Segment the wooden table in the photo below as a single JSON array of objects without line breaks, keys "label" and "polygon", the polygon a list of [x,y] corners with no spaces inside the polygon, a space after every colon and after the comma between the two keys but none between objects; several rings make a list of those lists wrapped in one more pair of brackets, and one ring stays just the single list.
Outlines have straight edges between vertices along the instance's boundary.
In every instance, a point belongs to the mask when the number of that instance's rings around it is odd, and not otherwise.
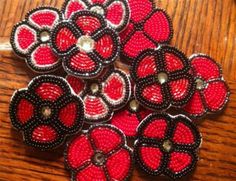
[{"label": "wooden table", "polygon": [[[208,54],[217,60],[222,65],[225,79],[227,80],[231,90],[230,102],[224,112],[217,116],[210,117],[198,123],[203,136],[203,144],[200,153],[200,160],[194,173],[185,179],[194,180],[231,180],[236,180],[236,72],[236,0],[159,0],[155,3],[160,7],[166,9],[173,21],[175,33],[171,44],[177,47],[183,51],[189,56],[193,53],[199,52]],[[39,152],[24,145],[20,134],[11,128],[10,121],[8,114],[8,109],[10,98],[14,90],[25,87],[30,79],[36,75],[29,70],[23,61],[16,57],[12,52],[9,43],[9,36],[13,25],[24,18],[27,11],[36,7],[41,4],[61,7],[63,0],[0,0],[0,180],[9,181],[18,180],[69,180],[69,173],[64,169],[62,153],[62,149],[52,152],[47,153]],[[140,171],[134,170],[132,180],[136,181],[147,180],[163,180],[159,178],[149,177]]]}]

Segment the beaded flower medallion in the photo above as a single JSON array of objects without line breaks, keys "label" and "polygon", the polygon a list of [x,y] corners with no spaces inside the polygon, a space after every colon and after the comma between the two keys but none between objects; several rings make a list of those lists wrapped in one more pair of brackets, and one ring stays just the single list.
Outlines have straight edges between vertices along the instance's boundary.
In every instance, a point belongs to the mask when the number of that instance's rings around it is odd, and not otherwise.
[{"label": "beaded flower medallion", "polygon": [[206,55],[200,54],[195,54],[190,59],[191,65],[196,84],[193,96],[185,107],[184,106],[184,111],[194,118],[200,118],[208,113],[215,113],[221,111],[225,106],[229,99],[230,94],[228,86],[224,80],[222,76],[222,71],[220,66],[210,57]]},{"label": "beaded flower medallion", "polygon": [[101,125],[91,126],[88,131],[76,137],[68,143],[67,148],[65,151],[65,161],[66,167],[72,172],[72,181],[78,181],[85,180],[83,181],[96,180],[108,181],[113,180],[122,181],[127,180],[131,173],[133,160],[132,156],[132,152],[130,148],[126,145],[126,139],[123,133],[118,129],[111,125],[103,124]]},{"label": "beaded flower medallion", "polygon": [[77,76],[83,78],[93,78],[98,76],[102,71],[104,67],[111,64],[115,61],[119,54],[120,50],[120,40],[118,35],[116,31],[109,27],[106,22],[102,16],[96,13],[89,11],[81,11],[74,13],[69,21],[63,21],[57,24],[52,33],[52,46],[54,50],[62,59],[63,66],[66,72],[72,75]]},{"label": "beaded flower medallion", "polygon": [[159,9],[155,8],[154,3],[149,0],[129,0],[130,9],[131,13],[130,21],[125,30],[120,34],[121,40],[121,53],[122,59],[124,63],[131,64],[140,53],[145,50],[151,48],[156,48],[161,43],[167,43],[172,39],[173,33],[172,23],[169,17],[164,10]]},{"label": "beaded flower medallion", "polygon": [[29,83],[28,88],[24,89],[17,90],[13,95],[11,101],[9,111],[11,120],[13,127],[22,132],[23,132],[24,140],[26,144],[43,150],[54,148],[58,146],[63,142],[66,135],[70,135],[78,132],[82,128],[84,117],[83,101],[77,96],[73,94],[69,85],[65,79],[59,77],[48,75],[43,75],[35,78]]},{"label": "beaded flower medallion", "polygon": [[13,49],[16,54],[21,57],[25,58],[27,65],[33,70],[37,72],[42,73],[53,71],[61,65],[61,61],[53,51],[50,44],[51,34],[52,29],[62,18],[62,14],[58,9],[51,7],[40,7],[30,11],[26,16],[25,20],[15,25],[12,31],[11,38],[10,42]]},{"label": "beaded flower medallion", "polygon": [[86,9],[99,14],[103,16],[107,21],[111,27],[115,29],[119,32],[123,30],[126,26],[129,21],[130,13],[129,6],[127,0],[98,0],[100,1],[94,0],[66,0],[63,6],[62,10],[64,13],[64,18],[69,19],[74,13],[82,10],[86,10]]},{"label": "beaded flower medallion", "polygon": [[138,138],[135,143],[134,155],[137,163],[142,170],[152,175],[165,175],[170,177],[174,179],[180,178],[192,171],[194,169],[198,159],[197,154],[197,150],[201,143],[201,136],[196,126],[186,117],[182,115],[172,116],[168,114],[159,114],[155,113],[155,114],[150,115],[143,120],[138,128]]},{"label": "beaded flower medallion", "polygon": [[82,97],[84,103],[85,109],[85,122],[91,124],[105,122],[109,120],[112,117],[114,110],[120,109],[122,107],[128,102],[131,92],[130,80],[126,74],[122,71],[118,69],[110,68],[101,78],[97,79],[84,81],[78,78],[71,76],[67,76],[67,80],[75,92]]},{"label": "beaded flower medallion", "polygon": [[164,45],[156,49],[150,49],[142,52],[138,57],[132,64],[131,71],[131,76],[135,83],[135,97],[139,103],[147,108],[154,110],[159,110],[168,109],[171,105],[176,107],[180,107],[185,105],[191,97],[193,93],[194,85],[194,81],[192,75],[188,73],[190,69],[188,60],[184,54],[177,49],[166,45]]}]

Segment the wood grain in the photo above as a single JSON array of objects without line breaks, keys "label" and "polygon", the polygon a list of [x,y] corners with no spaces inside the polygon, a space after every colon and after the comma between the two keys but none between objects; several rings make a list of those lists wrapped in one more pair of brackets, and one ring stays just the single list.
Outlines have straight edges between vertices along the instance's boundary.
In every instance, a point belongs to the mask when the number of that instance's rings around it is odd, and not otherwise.
[{"label": "wood grain", "polygon": [[[173,21],[175,33],[171,44],[179,48],[189,56],[194,53],[202,52],[209,55],[216,59],[222,66],[225,79],[227,80],[231,90],[231,94],[230,101],[226,108],[220,115],[209,117],[198,124],[203,136],[203,144],[199,154],[200,160],[194,173],[183,180],[230,180],[228,181],[236,180],[236,80],[236,0],[156,0],[157,6],[166,9]],[[22,19],[28,10],[32,9],[40,5],[52,5],[60,8],[63,0],[0,0],[0,181],[27,180],[69,180],[69,174],[64,168],[62,154],[63,147],[55,152],[44,153],[37,151],[28,147],[23,144],[21,135],[11,128],[10,121],[8,115],[8,107],[11,96],[14,90],[25,87],[30,79],[35,76],[26,66],[24,62],[15,56],[10,49],[9,40],[9,36],[13,25]],[[137,181],[152,180],[166,180],[161,178],[149,177],[139,170],[135,169],[131,180]]]}]

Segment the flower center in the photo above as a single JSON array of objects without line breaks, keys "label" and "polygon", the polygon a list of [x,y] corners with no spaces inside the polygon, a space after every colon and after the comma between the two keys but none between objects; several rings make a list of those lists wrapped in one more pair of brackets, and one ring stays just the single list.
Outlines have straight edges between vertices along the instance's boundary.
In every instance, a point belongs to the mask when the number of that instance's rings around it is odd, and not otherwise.
[{"label": "flower center", "polygon": [[163,149],[167,152],[170,152],[171,148],[172,150],[172,146],[173,146],[171,141],[169,140],[165,140],[162,145]]},{"label": "flower center", "polygon": [[104,13],[105,13],[103,8],[101,6],[95,5],[97,6],[93,6],[90,10],[97,13],[97,14],[104,15]]},{"label": "flower center", "polygon": [[199,90],[201,90],[205,88],[205,84],[203,80],[199,78],[197,79],[196,79],[195,83],[196,81],[196,88]]},{"label": "flower center", "polygon": [[98,92],[99,90],[99,85],[96,83],[92,83],[90,87],[90,89],[93,94]]},{"label": "flower center", "polygon": [[47,119],[48,118],[50,117],[52,113],[52,109],[48,106],[44,106],[46,107],[43,107],[41,112],[42,112],[43,117]]},{"label": "flower center", "polygon": [[162,84],[166,83],[168,79],[168,75],[164,72],[161,72],[157,74],[156,78],[159,83]]},{"label": "flower center", "polygon": [[94,163],[94,164],[99,166],[104,165],[104,164],[106,160],[105,155],[103,153],[97,152],[99,153],[95,153],[92,159]]},{"label": "flower center", "polygon": [[131,110],[136,112],[137,111],[139,107],[139,103],[135,100],[134,99],[130,101],[129,106]]},{"label": "flower center", "polygon": [[42,31],[40,34],[40,40],[43,42],[49,41],[50,37],[50,33],[47,31]]},{"label": "flower center", "polygon": [[94,41],[90,36],[82,36],[78,39],[77,44],[77,45],[81,51],[86,52],[91,52],[93,50],[95,42]]}]

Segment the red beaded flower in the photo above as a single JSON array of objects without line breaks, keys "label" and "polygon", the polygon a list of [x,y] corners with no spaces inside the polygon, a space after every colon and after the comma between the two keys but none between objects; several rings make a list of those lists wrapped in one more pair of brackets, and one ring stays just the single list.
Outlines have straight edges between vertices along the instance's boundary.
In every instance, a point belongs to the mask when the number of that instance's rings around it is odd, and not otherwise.
[{"label": "red beaded flower", "polygon": [[124,134],[128,137],[134,138],[137,134],[137,130],[136,130],[139,124],[145,117],[151,113],[152,112],[144,108],[137,102],[133,96],[132,96],[127,105],[123,109],[116,111],[112,117],[111,122],[111,124],[115,126],[124,132]]},{"label": "red beaded flower", "polygon": [[75,92],[81,96],[83,100],[85,108],[85,121],[91,124],[101,122],[105,122],[109,120],[113,114],[114,110],[119,109],[127,103],[129,99],[131,90],[130,85],[130,81],[127,75],[123,72],[117,69],[110,68],[100,79],[84,81],[78,78],[71,76],[67,76],[67,80]]},{"label": "red beaded flower", "polygon": [[193,93],[194,81],[192,75],[188,73],[190,68],[188,60],[184,54],[175,48],[168,46],[163,45],[157,49],[151,49],[144,51],[139,56],[133,63],[131,69],[131,75],[135,83],[135,96],[139,103],[147,108],[155,110],[161,110],[166,109],[170,106],[180,107],[185,105],[190,98]]},{"label": "red beaded flower", "polygon": [[58,146],[63,142],[66,135],[74,134],[79,131],[82,127],[84,115],[84,112],[82,100],[77,96],[71,93],[71,88],[64,78],[48,75],[43,76],[39,76],[33,79],[29,84],[27,89],[21,89],[15,92],[12,97],[9,110],[10,114],[11,121],[14,128],[18,130],[23,132],[24,139],[25,143],[29,145],[43,150],[48,149],[54,148]]},{"label": "red beaded flower", "polygon": [[58,68],[61,64],[60,60],[54,53],[50,45],[51,33],[52,27],[62,19],[62,15],[58,9],[50,7],[40,7],[31,11],[27,14],[25,19],[21,22],[14,26],[11,36],[11,44],[15,53],[21,57],[25,58],[26,62],[32,70],[42,73],[52,71]]},{"label": "red beaded flower", "polygon": [[127,0],[66,0],[63,6],[62,10],[64,13],[65,18],[68,19],[73,15],[73,13],[77,12],[81,10],[86,10],[86,9],[97,13],[103,16],[108,22],[112,27],[118,31],[122,31],[126,26],[129,20],[130,15],[129,8]]},{"label": "red beaded flower", "polygon": [[213,113],[217,112],[223,109],[228,101],[230,93],[227,85],[224,80],[222,76],[222,72],[221,68],[213,59],[206,55],[196,54],[190,58],[192,68],[195,79],[196,84],[195,91],[193,96],[188,103],[183,109],[191,116],[198,118],[204,116],[207,112]]},{"label": "red beaded flower", "polygon": [[162,10],[155,8],[153,3],[149,0],[129,0],[130,9],[131,13],[130,21],[125,30],[120,34],[121,40],[121,54],[126,62],[124,63],[130,63],[144,50],[150,48],[154,48],[158,47],[159,43],[167,43],[171,40],[173,32],[172,28],[172,24],[167,14]]},{"label": "red beaded flower", "polygon": [[107,24],[102,16],[96,13],[89,11],[80,11],[73,14],[72,18],[68,21],[63,21],[58,24],[54,29],[52,35],[52,45],[55,52],[61,56],[63,64],[65,71],[72,75],[84,78],[89,78],[98,76],[106,65],[112,64],[115,61],[119,54],[120,47],[118,34],[111,28]]},{"label": "red beaded flower", "polygon": [[120,181],[127,180],[132,170],[132,153],[130,148],[126,145],[126,141],[125,137],[121,131],[115,127],[110,125],[105,124],[103,125],[99,125],[93,126],[86,132],[75,138],[69,143],[65,152],[65,162],[67,167],[72,173],[72,181],[89,181],[94,180],[105,181],[109,181],[113,180]]},{"label": "red beaded flower", "polygon": [[139,166],[146,172],[152,175],[165,175],[175,179],[179,178],[189,173],[194,169],[198,159],[197,154],[197,150],[201,143],[201,136],[195,125],[186,117],[182,115],[175,116],[171,116],[167,114],[152,114],[143,120],[138,129],[138,138],[135,143],[134,155]]}]

